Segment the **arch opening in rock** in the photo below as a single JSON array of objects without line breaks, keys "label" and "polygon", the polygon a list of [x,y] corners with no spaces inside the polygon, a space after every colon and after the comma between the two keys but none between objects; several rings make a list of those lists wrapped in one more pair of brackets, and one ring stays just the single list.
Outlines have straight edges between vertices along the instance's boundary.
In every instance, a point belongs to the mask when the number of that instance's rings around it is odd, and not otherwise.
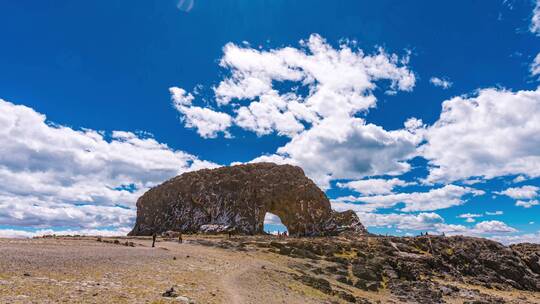
[{"label": "arch opening in rock", "polygon": [[284,233],[282,232],[288,231],[287,227],[283,224],[279,216],[276,215],[270,212],[266,212],[264,219],[264,232],[271,234]]}]

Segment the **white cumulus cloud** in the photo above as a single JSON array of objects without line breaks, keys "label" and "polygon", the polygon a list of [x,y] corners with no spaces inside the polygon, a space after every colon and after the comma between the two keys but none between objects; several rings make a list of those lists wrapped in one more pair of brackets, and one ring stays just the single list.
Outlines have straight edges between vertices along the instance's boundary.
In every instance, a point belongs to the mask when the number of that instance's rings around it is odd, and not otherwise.
[{"label": "white cumulus cloud", "polygon": [[232,125],[232,118],[227,113],[218,112],[208,108],[193,106],[192,103],[194,97],[191,93],[187,93],[184,89],[176,87],[171,87],[169,90],[171,94],[174,108],[182,114],[182,119],[185,123],[185,126],[189,128],[195,128],[200,136],[204,138],[215,138],[221,132],[227,136],[230,134],[226,131]]},{"label": "white cumulus cloud", "polygon": [[486,89],[478,92],[477,96],[467,97],[456,97],[443,102],[442,112],[438,121],[427,129],[425,133],[427,143],[419,148],[422,156],[429,160],[430,167],[427,181],[446,183],[458,180],[464,180],[474,177],[490,178],[501,176],[521,174],[530,177],[540,176],[540,121],[540,89],[533,91],[523,91],[513,92],[495,89]]},{"label": "white cumulus cloud", "polygon": [[482,221],[471,227],[463,226],[465,225],[445,224],[441,224],[436,226],[435,232],[440,233],[444,233],[448,235],[456,235],[479,236],[484,237],[493,238],[499,235],[509,234],[519,232],[514,228],[509,226],[505,223],[500,221],[492,220],[494,221]]},{"label": "white cumulus cloud", "polygon": [[505,195],[515,199],[531,199],[537,197],[540,189],[539,187],[528,185],[524,185],[526,186],[509,188],[503,191],[499,192],[495,192],[496,194]]},{"label": "white cumulus cloud", "polygon": [[276,215],[268,212],[265,214],[264,223],[265,224],[280,225],[280,224],[282,225],[281,219]]},{"label": "white cumulus cloud", "polygon": [[343,119],[327,119],[311,129],[296,136],[288,143],[278,149],[276,155],[264,156],[255,159],[254,161],[275,161],[289,163],[300,166],[305,170],[306,174],[312,178],[323,188],[328,188],[331,180],[336,179],[358,179],[366,176],[385,175],[400,175],[410,170],[410,164],[406,161],[416,154],[416,147],[420,141],[421,137],[406,130],[387,131],[380,127],[373,124],[366,124],[361,118],[345,118]]},{"label": "white cumulus cloud", "polygon": [[465,221],[471,223],[476,221],[475,218],[478,218],[484,216],[481,214],[465,213],[466,214],[461,214],[456,217],[461,218],[467,220]]},{"label": "white cumulus cloud", "polygon": [[521,207],[527,208],[531,208],[532,207],[540,204],[538,200],[529,200],[527,201],[519,200],[517,201],[516,201],[515,205]]},{"label": "white cumulus cloud", "polygon": [[[196,128],[202,137],[214,137],[221,132],[226,133],[229,127],[234,125],[262,136],[274,133],[291,138],[289,142],[270,155],[263,155],[253,161],[270,161],[300,165],[322,188],[328,188],[332,179],[360,179],[366,176],[381,175],[397,175],[408,171],[411,167],[406,161],[415,155],[417,146],[421,140],[419,129],[423,128],[421,120],[408,121],[405,129],[388,131],[376,125],[368,123],[360,115],[376,105],[375,91],[382,80],[389,84],[389,91],[411,91],[415,84],[415,75],[407,68],[408,56],[401,58],[382,49],[371,55],[345,43],[335,48],[319,35],[314,34],[306,41],[301,41],[299,48],[288,47],[266,50],[257,50],[246,45],[226,44],[219,64],[229,73],[214,87],[215,103],[213,108],[195,106],[192,95],[179,88],[171,90],[172,97],[187,126]],[[189,115],[195,108],[198,115]],[[209,111],[202,114],[202,108]]]},{"label": "white cumulus cloud", "polygon": [[514,228],[509,226],[505,223],[500,221],[493,220],[491,221],[484,221],[479,223],[475,225],[474,229],[472,230],[474,233],[483,234],[511,233],[516,232],[518,231]]},{"label": "white cumulus cloud", "polygon": [[491,236],[490,238],[501,243],[509,245],[509,244],[526,243],[540,243],[540,232],[535,232],[537,233],[527,233],[515,235],[499,235]]},{"label": "white cumulus cloud", "polygon": [[116,131],[110,134],[88,129],[77,130],[48,122],[45,116],[28,107],[0,100],[0,185],[0,225],[41,227],[45,228],[56,226],[91,228],[110,226],[118,227],[131,226],[135,213],[134,207],[136,199],[149,188],[185,171],[216,166],[187,153],[174,150],[152,138],[145,138],[130,132]]},{"label": "white cumulus cloud", "polygon": [[0,238],[26,238],[39,237],[47,235],[53,235],[72,236],[76,235],[93,236],[125,236],[131,229],[127,227],[112,230],[98,229],[80,229],[76,230],[72,229],[65,230],[40,229],[35,231],[22,230],[18,229],[0,229]]},{"label": "white cumulus cloud", "polygon": [[421,213],[417,214],[397,213],[384,214],[359,212],[357,213],[362,223],[368,227],[382,227],[413,230],[428,230],[444,222],[444,219],[439,215],[435,213]]},{"label": "white cumulus cloud", "polygon": [[446,89],[450,88],[453,84],[452,82],[445,78],[433,77],[430,78],[430,83],[435,86],[437,87],[441,87],[442,89]]},{"label": "white cumulus cloud", "polygon": [[[435,188],[425,192],[399,193],[393,194],[358,197],[351,196],[347,197],[341,197],[336,199],[336,204],[340,203],[353,207],[355,211],[371,212],[380,209],[391,208],[400,203],[406,205],[400,210],[405,212],[424,211],[430,211],[448,208],[453,206],[462,205],[465,201],[465,196],[470,195],[475,196],[485,194],[480,190],[450,184],[440,188]],[[352,201],[356,204],[351,204]]]},{"label": "white cumulus cloud", "polygon": [[411,184],[397,178],[393,178],[391,179],[371,179],[352,181],[344,183],[337,183],[337,186],[341,188],[347,188],[355,191],[360,193],[364,195],[369,195],[388,194],[392,193],[393,189],[398,186],[402,187]]}]

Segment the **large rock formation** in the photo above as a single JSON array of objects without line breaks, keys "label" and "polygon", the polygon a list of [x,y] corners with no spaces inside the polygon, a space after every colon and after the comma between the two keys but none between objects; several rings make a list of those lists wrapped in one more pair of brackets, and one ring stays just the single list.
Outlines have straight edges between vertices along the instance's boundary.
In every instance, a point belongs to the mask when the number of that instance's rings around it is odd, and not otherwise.
[{"label": "large rock formation", "polygon": [[227,228],[243,234],[254,234],[263,233],[264,218],[267,212],[277,214],[291,235],[304,235],[308,236],[331,235],[344,231],[365,232],[364,228],[354,212],[348,211],[340,213],[332,210],[328,198],[313,182],[305,176],[301,168],[289,165],[278,165],[271,163],[257,163],[212,169],[206,169],[185,173],[147,191],[137,202],[137,217],[135,226],[129,235],[148,235],[170,231],[195,232]]}]

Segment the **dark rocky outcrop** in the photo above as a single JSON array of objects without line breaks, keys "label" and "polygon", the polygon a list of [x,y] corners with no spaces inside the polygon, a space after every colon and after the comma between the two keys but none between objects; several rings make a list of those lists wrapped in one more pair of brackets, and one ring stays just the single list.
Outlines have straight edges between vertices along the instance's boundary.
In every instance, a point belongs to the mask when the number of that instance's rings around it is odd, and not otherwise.
[{"label": "dark rocky outcrop", "polygon": [[524,262],[535,274],[540,275],[540,244],[524,243],[516,244],[509,247],[524,261]]},{"label": "dark rocky outcrop", "polygon": [[[313,239],[290,239],[279,242],[271,242],[269,246],[278,249],[273,252],[294,257],[308,258],[312,260],[323,259],[336,264],[321,270],[327,275],[334,276],[341,282],[351,283],[357,288],[365,290],[376,290],[383,284],[391,284],[391,289],[401,292],[427,289],[435,291],[436,287],[416,283],[433,278],[444,279],[497,289],[506,289],[513,288],[521,290],[540,291],[540,275],[537,271],[540,253],[540,244],[519,244],[508,247],[494,241],[481,238],[458,236],[447,237],[441,236],[397,237],[371,236],[366,235],[361,237]],[[435,293],[427,298],[436,299]],[[293,253],[299,251],[305,252],[301,255]],[[402,282],[412,282],[406,286]],[[424,303],[416,298],[417,303]]]},{"label": "dark rocky outcrop", "polygon": [[290,275],[300,283],[332,297],[353,303],[382,303],[363,298],[358,296],[386,294],[384,303],[507,303],[511,304],[538,303],[537,298],[528,296],[540,292],[540,275],[537,270],[540,254],[540,244],[532,244],[526,243],[506,246],[494,241],[477,237],[424,235],[416,237],[379,236],[370,234],[359,235],[343,234],[333,237],[292,238],[269,236],[259,236],[236,238],[216,238],[201,244],[236,251],[250,251],[259,250],[284,256],[288,259],[287,266],[291,268]]},{"label": "dark rocky outcrop", "polygon": [[332,210],[328,198],[304,173],[301,168],[289,165],[278,165],[271,163],[257,163],[209,169],[185,173],[147,191],[137,202],[137,217],[135,226],[129,235],[148,235],[167,231],[200,232],[202,227],[206,230],[216,227],[218,231],[231,230],[243,234],[256,234],[263,233],[264,216],[269,212],[279,216],[291,235],[313,236],[320,235],[331,235],[346,231],[365,233],[365,229],[354,212],[348,211],[341,213]]}]

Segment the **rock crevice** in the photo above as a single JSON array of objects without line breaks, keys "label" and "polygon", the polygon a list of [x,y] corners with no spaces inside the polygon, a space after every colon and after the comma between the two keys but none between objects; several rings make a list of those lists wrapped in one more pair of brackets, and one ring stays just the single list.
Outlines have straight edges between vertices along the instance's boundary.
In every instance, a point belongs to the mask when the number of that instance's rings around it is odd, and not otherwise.
[{"label": "rock crevice", "polygon": [[331,235],[345,231],[366,232],[355,213],[351,211],[337,212],[332,210],[328,199],[322,190],[317,187],[313,181],[306,177],[301,168],[289,165],[278,165],[271,163],[257,163],[210,169],[206,169],[182,174],[146,192],[137,202],[137,217],[135,226],[129,235],[149,235],[166,231],[201,232],[201,226],[216,225],[216,227],[224,227],[242,234],[256,234],[263,233],[264,217],[268,211],[279,217],[291,235],[308,236]]}]

